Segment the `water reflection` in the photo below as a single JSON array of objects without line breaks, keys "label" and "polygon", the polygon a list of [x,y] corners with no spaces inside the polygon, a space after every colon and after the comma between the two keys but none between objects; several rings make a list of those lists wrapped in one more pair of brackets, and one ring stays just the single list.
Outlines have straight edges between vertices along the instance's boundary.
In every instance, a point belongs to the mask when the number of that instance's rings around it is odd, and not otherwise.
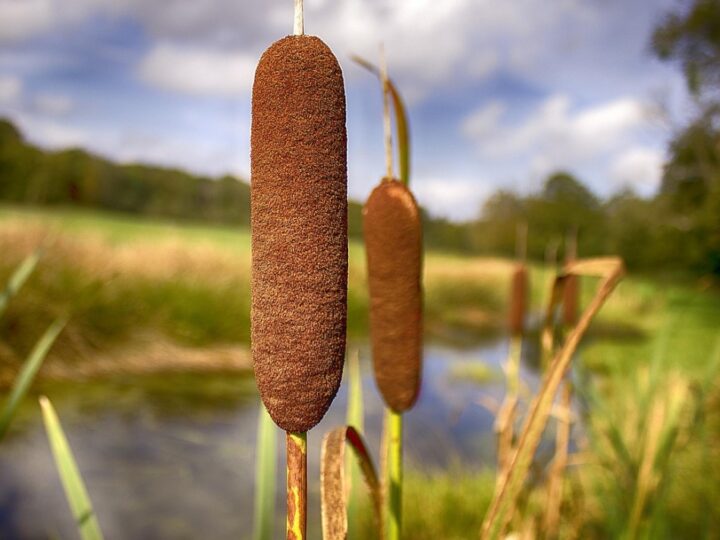
[{"label": "water reflection", "polygon": [[[79,462],[106,537],[115,539],[249,538],[252,527],[254,452],[258,400],[252,377],[233,375],[178,375],[146,378],[121,378],[106,382],[56,384],[42,389],[54,402]],[[447,346],[431,345],[426,348],[423,385],[417,405],[406,417],[406,455],[410,468],[413,463],[442,468],[460,464],[467,467],[494,466],[493,414],[477,402],[482,395],[502,400],[502,377],[482,386],[450,375],[454,365],[479,361],[498,371],[508,351],[505,340],[461,351]],[[29,399],[12,433],[0,449],[0,537],[12,539],[74,537],[75,529],[54,467],[37,406]],[[344,384],[328,415],[309,436],[310,511],[310,537],[319,537],[319,488],[317,484],[321,437],[329,429],[345,422],[346,388]],[[366,348],[361,347],[361,355],[366,418],[365,435],[377,461],[383,410],[374,382]],[[522,377],[533,388],[538,382],[534,372],[523,366]],[[282,473],[278,480],[278,507],[284,511]],[[278,456],[278,471],[284,470],[283,455]],[[285,536],[278,525],[277,538]]]}]

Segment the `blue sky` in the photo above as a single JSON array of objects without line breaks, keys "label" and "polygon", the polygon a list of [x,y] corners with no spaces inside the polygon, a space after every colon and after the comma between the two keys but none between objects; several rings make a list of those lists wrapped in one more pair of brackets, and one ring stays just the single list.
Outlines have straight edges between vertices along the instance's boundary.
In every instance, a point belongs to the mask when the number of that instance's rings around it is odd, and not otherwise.
[{"label": "blue sky", "polygon": [[[354,52],[376,61],[379,41],[385,43],[390,73],[408,101],[413,141],[413,188],[421,202],[435,215],[464,220],[476,216],[484,199],[499,187],[526,192],[537,189],[547,174],[560,168],[572,171],[603,197],[627,185],[646,196],[657,188],[668,140],[691,108],[679,69],[653,59],[649,44],[652,28],[666,11],[679,5],[671,0],[305,0],[306,32],[320,36],[333,48],[344,70],[348,100],[349,186],[350,195],[362,201],[383,174],[381,95],[377,81],[348,59]],[[80,145],[114,159],[177,166],[212,175],[230,173],[248,178],[250,97],[254,68],[263,48],[292,30],[292,0],[0,0],[0,114],[15,120],[31,141],[52,148]]]}]

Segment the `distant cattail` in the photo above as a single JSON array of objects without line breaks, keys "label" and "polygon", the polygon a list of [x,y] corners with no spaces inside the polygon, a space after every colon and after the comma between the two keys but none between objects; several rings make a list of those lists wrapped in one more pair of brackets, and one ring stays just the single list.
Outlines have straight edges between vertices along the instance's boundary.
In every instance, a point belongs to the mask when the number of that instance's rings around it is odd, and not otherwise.
[{"label": "distant cattail", "polygon": [[331,50],[317,37],[297,35],[278,40],[264,53],[256,70],[252,102],[251,169],[252,276],[252,350],[256,379],[262,399],[274,421],[288,432],[304,432],[318,423],[327,410],[339,387],[344,359],[347,301],[347,194],[345,100],[342,72]]},{"label": "distant cattail", "polygon": [[580,287],[579,277],[576,275],[570,275],[565,278],[565,282],[563,294],[562,308],[563,318],[563,324],[570,327],[575,325],[578,319],[578,310]]},{"label": "distant cattail", "polygon": [[513,272],[511,280],[511,290],[509,316],[509,328],[512,335],[522,335],[524,332],[524,326],[527,308],[528,298],[528,274],[526,266],[522,263],[518,263]]},{"label": "distant cattail", "polygon": [[[562,307],[563,323],[565,326],[572,327],[577,323],[578,318],[580,287],[579,276],[571,274],[565,278],[565,283],[563,293]],[[566,253],[565,262],[568,263],[575,261],[577,257],[577,231],[573,230],[568,235],[566,242]]]},{"label": "distant cattail", "polygon": [[421,283],[422,261],[422,233],[419,209],[412,194],[404,184],[397,180],[385,178],[372,192],[363,210],[364,233],[367,256],[370,299],[370,329],[375,376],[381,393],[387,405],[396,412],[400,413],[412,407],[418,395],[421,371],[422,327],[422,300]]}]

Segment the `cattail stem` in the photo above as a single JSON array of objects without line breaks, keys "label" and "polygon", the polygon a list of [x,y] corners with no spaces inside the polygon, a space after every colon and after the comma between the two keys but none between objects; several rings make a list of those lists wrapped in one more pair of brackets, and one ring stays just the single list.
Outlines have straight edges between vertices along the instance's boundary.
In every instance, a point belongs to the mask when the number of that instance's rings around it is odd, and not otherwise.
[{"label": "cattail stem", "polygon": [[287,540],[305,540],[307,523],[307,432],[297,433],[287,432],[286,444],[287,448]]},{"label": "cattail stem", "polygon": [[402,510],[402,489],[403,467],[402,457],[403,451],[402,443],[403,435],[403,417],[402,413],[397,413],[389,409],[386,418],[389,424],[388,459],[388,500],[389,504],[388,537],[389,540],[399,540],[401,536]]},{"label": "cattail stem", "polygon": [[[496,417],[495,429],[497,436],[497,467],[499,472],[503,471],[509,462],[512,452],[514,441],[514,428],[520,389],[520,367],[522,351],[522,334],[516,334],[511,337],[508,358],[505,366],[506,386],[506,395]],[[497,474],[498,481],[503,474]]]},{"label": "cattail stem", "polygon": [[392,141],[392,130],[389,99],[389,89],[387,67],[383,44],[380,44],[380,74],[383,96],[383,120],[384,132],[386,167],[386,177],[389,179],[393,178],[393,164]]},{"label": "cattail stem", "polygon": [[304,35],[304,17],[303,0],[294,0],[294,35]]}]

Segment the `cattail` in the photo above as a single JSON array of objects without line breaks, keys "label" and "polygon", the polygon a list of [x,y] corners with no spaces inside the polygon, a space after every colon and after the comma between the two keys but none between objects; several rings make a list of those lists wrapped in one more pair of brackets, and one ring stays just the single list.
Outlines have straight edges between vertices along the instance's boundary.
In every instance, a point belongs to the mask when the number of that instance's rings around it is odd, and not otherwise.
[{"label": "cattail", "polygon": [[511,291],[509,317],[509,328],[512,335],[522,335],[524,332],[524,326],[527,307],[528,293],[528,274],[526,266],[522,263],[518,263],[513,272],[511,280]]},{"label": "cattail", "polygon": [[256,70],[252,101],[251,170],[252,280],[252,353],[257,384],[263,401],[274,421],[287,432],[304,432],[316,425],[325,414],[339,387],[344,360],[347,302],[347,193],[345,99],[342,72],[331,50],[317,36],[293,35],[275,42],[263,55]]},{"label": "cattail", "polygon": [[[565,278],[565,282],[563,291],[562,312],[563,324],[568,327],[574,326],[578,320],[579,299],[580,291],[580,282],[578,276],[571,274]],[[566,252],[565,262],[568,263],[575,261],[577,256],[577,231],[575,230],[568,234]]]},{"label": "cattail", "polygon": [[363,210],[363,223],[367,256],[370,302],[370,329],[375,376],[380,391],[386,403],[394,411],[399,413],[411,408],[417,397],[420,385],[422,334],[422,303],[421,282],[422,260],[422,239],[420,213],[413,195],[403,183],[394,179],[384,178],[371,194]]},{"label": "cattail", "polygon": [[575,325],[578,319],[579,279],[577,275],[570,275],[566,277],[563,294],[563,309],[563,324],[570,327]]}]

